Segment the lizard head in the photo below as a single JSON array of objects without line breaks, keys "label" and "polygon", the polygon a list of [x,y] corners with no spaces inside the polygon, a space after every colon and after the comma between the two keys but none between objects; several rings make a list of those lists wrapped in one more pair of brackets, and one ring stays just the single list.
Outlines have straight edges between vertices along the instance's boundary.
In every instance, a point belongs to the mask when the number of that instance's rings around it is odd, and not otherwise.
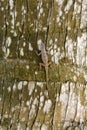
[{"label": "lizard head", "polygon": [[40,51],[44,49],[45,47],[45,45],[41,39],[39,39],[37,43],[38,47],[38,48]]}]

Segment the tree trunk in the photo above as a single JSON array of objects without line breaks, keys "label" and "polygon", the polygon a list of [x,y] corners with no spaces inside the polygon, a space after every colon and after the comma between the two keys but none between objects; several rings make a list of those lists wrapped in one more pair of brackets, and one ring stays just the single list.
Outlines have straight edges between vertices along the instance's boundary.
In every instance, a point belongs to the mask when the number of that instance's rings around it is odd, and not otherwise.
[{"label": "tree trunk", "polygon": [[[25,0],[1,0],[0,3],[0,130],[87,130],[87,8],[87,0]],[[39,52],[39,45],[42,40],[46,47],[49,51],[48,54],[49,60],[51,64],[48,68],[48,90],[46,89],[46,85],[45,70],[43,66],[40,70],[39,63],[42,63],[42,60],[40,56],[37,56],[36,52]]]}]

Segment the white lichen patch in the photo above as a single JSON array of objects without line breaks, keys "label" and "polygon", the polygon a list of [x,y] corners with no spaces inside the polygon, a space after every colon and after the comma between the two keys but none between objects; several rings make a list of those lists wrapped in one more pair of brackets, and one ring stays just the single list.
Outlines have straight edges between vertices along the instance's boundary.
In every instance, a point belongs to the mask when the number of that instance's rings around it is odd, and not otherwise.
[{"label": "white lichen patch", "polygon": [[85,66],[87,65],[86,60],[87,60],[86,57],[86,51],[87,47],[86,49],[87,45],[87,33],[83,33],[81,37],[78,36],[77,41],[77,49],[76,62],[78,65],[84,65],[82,66],[86,65]]},{"label": "white lichen patch", "polygon": [[65,118],[66,109],[69,96],[68,94],[69,88],[69,82],[68,82],[64,84],[62,84],[61,88],[60,101],[62,107],[61,110],[61,119],[64,120]]},{"label": "white lichen patch", "polygon": [[24,117],[20,120],[23,122],[25,122],[26,119]]},{"label": "white lichen patch", "polygon": [[16,31],[13,31],[13,36],[16,37],[17,35]]},{"label": "white lichen patch", "polygon": [[24,80],[23,85],[26,86],[28,82],[26,80],[25,82]]},{"label": "white lichen patch", "polygon": [[[11,18],[11,24],[12,24],[11,28],[14,29],[15,21],[15,15],[13,11],[10,12]],[[12,30],[11,31],[12,33]]]},{"label": "white lichen patch", "polygon": [[26,65],[26,69],[29,69],[29,65]]},{"label": "white lichen patch", "polygon": [[4,7],[1,7],[1,11],[4,11]]},{"label": "white lichen patch", "polygon": [[43,0],[39,1],[37,6],[38,14],[38,19],[42,16],[43,12],[42,1]]},{"label": "white lichen patch", "polygon": [[70,86],[69,98],[68,102],[68,106],[66,114],[66,121],[69,120],[73,120],[75,116],[76,112],[77,102],[77,96],[75,92],[74,93],[75,89],[75,84],[71,83]]},{"label": "white lichen patch", "polygon": [[43,107],[44,103],[44,96],[40,96],[40,104],[39,109],[41,109]]},{"label": "white lichen patch", "polygon": [[37,41],[38,49],[41,50],[41,46],[42,40],[40,39]]},{"label": "white lichen patch", "polygon": [[30,117],[32,117],[36,115],[36,106],[38,105],[38,101],[37,98],[35,98],[31,107],[30,113]]},{"label": "white lichen patch", "polygon": [[73,79],[76,83],[77,79],[77,76],[75,75],[74,74]]},{"label": "white lichen patch", "polygon": [[8,47],[7,49],[5,45],[4,47],[3,45],[2,50],[4,53],[4,58],[6,59],[8,57],[10,53],[10,49]]},{"label": "white lichen patch", "polygon": [[23,130],[20,123],[18,123],[17,126],[17,130]]},{"label": "white lichen patch", "polygon": [[78,102],[77,109],[77,113],[75,119],[75,121],[79,122],[80,120],[80,124],[81,123],[85,121],[85,114],[86,110],[84,106],[82,105],[81,105],[80,101],[80,97],[78,97]]},{"label": "white lichen patch", "polygon": [[52,105],[52,102],[49,98],[46,102],[45,100],[45,104],[43,109],[44,113],[49,113],[50,110]]},{"label": "white lichen patch", "polygon": [[26,10],[23,4],[21,9],[22,13],[23,17],[26,13]]},{"label": "white lichen patch", "polygon": [[4,118],[8,118],[9,115],[7,113],[3,115]]},{"label": "white lichen patch", "polygon": [[15,83],[14,83],[13,87],[13,91],[15,91],[17,87]]},{"label": "white lichen patch", "polygon": [[6,53],[5,58],[7,58],[8,57],[10,53],[10,49],[8,47]]},{"label": "white lichen patch", "polygon": [[16,25],[16,27],[19,27],[20,26],[20,22],[17,22]]},{"label": "white lichen patch", "polygon": [[1,2],[4,2],[4,0],[1,0]]},{"label": "white lichen patch", "polygon": [[59,93],[57,93],[56,96],[56,102],[60,101],[59,100]]},{"label": "white lichen patch", "polygon": [[73,47],[74,44],[72,40],[73,39],[71,39],[67,37],[66,38],[65,48],[66,50],[66,57],[70,58],[68,59],[73,59],[73,63],[74,61],[74,50],[73,52],[74,45]]},{"label": "white lichen patch", "polygon": [[33,130],[40,130],[41,124],[40,122],[36,120],[34,125]]},{"label": "white lichen patch", "polygon": [[[54,48],[57,48],[57,45],[55,43]],[[55,38],[55,42],[59,41],[57,40],[59,39]]]},{"label": "white lichen patch", "polygon": [[87,101],[87,85],[86,83],[85,88],[84,94],[85,98],[86,103]]},{"label": "white lichen patch", "polygon": [[0,96],[0,101],[2,101],[2,98]]},{"label": "white lichen patch", "polygon": [[76,14],[80,14],[81,9],[81,5],[77,4],[77,2],[75,2],[74,6],[73,17],[76,17]]},{"label": "white lichen patch", "polygon": [[6,47],[9,47],[10,46],[12,41],[11,38],[12,37],[8,37],[6,40]]},{"label": "white lichen patch", "polygon": [[48,97],[48,90],[45,90],[44,93],[45,96]]},{"label": "white lichen patch", "polygon": [[14,112],[15,111],[15,107],[12,107],[11,110],[11,112]]},{"label": "white lichen patch", "polygon": [[35,83],[33,82],[29,82],[28,84],[29,96],[31,95],[35,87]]},{"label": "white lichen patch", "polygon": [[10,86],[7,88],[9,93],[10,91],[11,93],[11,87]]},{"label": "white lichen patch", "polygon": [[23,56],[24,56],[24,49],[22,48],[20,48],[20,55]]},{"label": "white lichen patch", "polygon": [[26,42],[24,42],[23,45],[24,48],[26,46]]},{"label": "white lichen patch", "polygon": [[30,105],[30,101],[27,101],[26,104],[28,107]]},{"label": "white lichen patch", "polygon": [[51,55],[55,54],[54,53],[53,49],[51,49],[50,52]]},{"label": "white lichen patch", "polygon": [[24,114],[27,110],[27,107],[23,107],[23,112]]},{"label": "white lichen patch", "polygon": [[29,50],[32,51],[33,51],[33,48],[30,42],[29,45]]},{"label": "white lichen patch", "polygon": [[55,52],[51,59],[53,63],[54,62],[56,64],[58,64],[60,54],[58,53],[60,52]]},{"label": "white lichen patch", "polygon": [[51,56],[52,54],[51,58],[52,62],[56,63],[54,64],[59,64],[59,60],[63,58],[64,56],[64,52],[61,53],[60,50],[61,49],[56,47],[58,46],[54,46],[54,49],[51,49],[50,52]]},{"label": "white lichen patch", "polygon": [[[63,14],[63,12],[61,8],[64,0],[55,0],[55,2],[57,10],[56,19],[56,24],[57,22],[60,27],[61,24],[61,18]],[[58,7],[57,5],[58,3]]]},{"label": "white lichen patch", "polygon": [[41,130],[48,130],[47,126],[44,124],[43,124],[41,128]]},{"label": "white lichen patch", "polygon": [[59,23],[60,21],[60,19],[58,15],[56,18],[56,23]]},{"label": "white lichen patch", "polygon": [[43,27],[43,31],[47,31],[47,27]]},{"label": "white lichen patch", "polygon": [[60,9],[59,16],[60,18],[63,14],[63,13]]},{"label": "white lichen patch", "polygon": [[68,0],[66,7],[65,5],[65,10],[64,10],[67,14],[67,12],[70,8],[73,3],[73,0]]},{"label": "white lichen patch", "polygon": [[37,86],[40,86],[38,87],[43,88],[43,82],[37,82]]},{"label": "white lichen patch", "polygon": [[66,103],[68,96],[67,98],[68,95],[67,94],[69,87],[68,88],[69,84],[68,82],[64,84],[62,84],[61,88],[62,86],[61,90],[60,101],[62,101],[62,103],[67,104],[67,101]]},{"label": "white lichen patch", "polygon": [[50,39],[49,42],[50,45],[54,44],[53,43],[53,39]]},{"label": "white lichen patch", "polygon": [[64,0],[55,0],[55,2],[58,2],[58,5],[62,6],[61,5],[63,4]]},{"label": "white lichen patch", "polygon": [[20,82],[18,84],[18,90],[21,90],[23,86],[23,84],[24,83]]},{"label": "white lichen patch", "polygon": [[44,96],[41,96],[40,98],[40,102],[43,102],[44,100]]},{"label": "white lichen patch", "polygon": [[37,73],[39,72],[35,71],[35,75],[39,74]]},{"label": "white lichen patch", "polygon": [[40,8],[40,12],[38,13],[42,14],[43,12],[43,8]]},{"label": "white lichen patch", "polygon": [[10,9],[13,9],[14,5],[14,1],[13,0],[9,0]]},{"label": "white lichen patch", "polygon": [[82,2],[82,6],[81,17],[81,24],[80,28],[82,28],[87,27],[87,0],[83,0]]}]

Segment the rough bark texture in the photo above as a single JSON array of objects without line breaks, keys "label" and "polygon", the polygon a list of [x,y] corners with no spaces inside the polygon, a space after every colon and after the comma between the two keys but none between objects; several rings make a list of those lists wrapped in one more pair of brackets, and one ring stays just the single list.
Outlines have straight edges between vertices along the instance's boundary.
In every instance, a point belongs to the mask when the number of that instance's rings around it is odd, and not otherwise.
[{"label": "rough bark texture", "polygon": [[[0,130],[87,130],[87,24],[87,0],[0,0]],[[49,84],[48,92],[46,89],[46,84],[45,71],[43,67],[40,71],[39,64],[42,62],[41,57],[36,55],[36,52],[39,48],[39,44],[42,39],[49,51],[49,61],[53,62],[49,68],[49,73],[48,77],[49,79],[48,86]],[[47,95],[49,91],[49,96]]]}]

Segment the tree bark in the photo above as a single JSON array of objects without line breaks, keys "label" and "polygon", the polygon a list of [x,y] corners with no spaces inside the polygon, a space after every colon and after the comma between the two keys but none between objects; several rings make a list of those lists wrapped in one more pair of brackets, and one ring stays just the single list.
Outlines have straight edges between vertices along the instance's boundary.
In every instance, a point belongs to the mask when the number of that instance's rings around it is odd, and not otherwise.
[{"label": "tree bark", "polygon": [[[87,0],[24,0],[1,0],[0,3],[0,130],[87,130],[87,8]],[[39,52],[39,44],[42,40],[49,52],[48,53],[49,60],[51,64],[49,68],[48,80],[48,90],[46,90],[46,85],[45,70],[43,66],[40,70],[39,62],[40,64],[42,61],[40,56],[37,56],[36,52]]]}]

